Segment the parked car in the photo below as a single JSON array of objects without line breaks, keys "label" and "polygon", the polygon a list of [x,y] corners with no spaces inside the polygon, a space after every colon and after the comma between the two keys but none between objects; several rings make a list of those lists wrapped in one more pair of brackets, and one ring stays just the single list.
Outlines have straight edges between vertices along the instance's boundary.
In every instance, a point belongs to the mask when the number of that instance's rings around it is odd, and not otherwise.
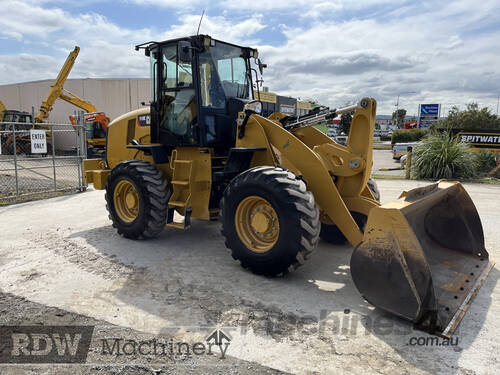
[{"label": "parked car", "polygon": [[397,143],[393,145],[393,150],[392,148],[393,155],[393,159],[399,160],[402,156],[406,154],[408,146],[414,146],[419,144],[419,142],[409,142],[405,143]]},{"label": "parked car", "polygon": [[334,141],[342,145],[346,145],[348,137],[349,136],[343,135],[339,135],[334,138]]},{"label": "parked car", "polygon": [[384,141],[391,140],[392,136],[392,130],[380,130],[380,134],[379,136],[381,141]]},{"label": "parked car", "polygon": [[339,135],[339,133],[337,129],[334,129],[330,128],[329,130],[328,128],[327,134],[330,138],[334,138]]}]

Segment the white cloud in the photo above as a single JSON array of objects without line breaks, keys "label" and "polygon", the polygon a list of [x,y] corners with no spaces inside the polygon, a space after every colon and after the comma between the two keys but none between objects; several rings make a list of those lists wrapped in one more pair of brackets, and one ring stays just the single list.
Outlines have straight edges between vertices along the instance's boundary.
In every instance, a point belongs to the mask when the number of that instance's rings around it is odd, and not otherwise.
[{"label": "white cloud", "polygon": [[203,0],[122,0],[125,2],[141,5],[156,6],[160,7],[175,8],[190,8],[204,2]]},{"label": "white cloud", "polygon": [[[195,34],[200,15],[196,14],[184,14],[179,17],[179,22],[164,31],[152,28],[132,29],[121,27],[99,14],[93,13],[71,14],[59,8],[45,8],[29,1],[6,0],[5,9],[16,18],[24,20],[23,26],[12,21],[13,17],[0,17],[0,30],[10,30],[2,33],[7,37],[23,40],[25,46],[36,47],[44,46],[47,50],[47,54],[28,53],[16,55],[0,55],[0,84],[52,78],[56,75],[68,53],[76,45],[80,46],[81,50],[71,73],[71,78],[98,77],[146,77],[149,73],[148,63],[144,55],[134,50],[133,45],[150,40],[162,40]],[[200,32],[235,43],[257,43],[253,35],[264,27],[261,15],[255,14],[237,21],[231,21],[222,16],[205,16]],[[24,23],[30,27],[23,27]]]},{"label": "white cloud", "polygon": [[33,4],[32,2],[28,1],[4,0],[1,5],[2,11],[2,17],[0,17],[0,34],[8,35],[14,33],[19,36],[28,35],[34,35],[45,36],[50,33],[62,28],[67,21],[65,12],[58,8],[52,9],[47,9]]},{"label": "white cloud", "polygon": [[[55,77],[58,73],[59,66],[59,62],[55,57],[38,54],[27,54],[23,53],[18,55],[0,55],[0,82],[7,83],[30,81],[51,77]],[[21,75],[22,71],[22,79],[18,79]]]},{"label": "white cloud", "polygon": [[431,101],[441,103],[455,102],[460,105],[475,99],[484,105],[494,105],[500,82],[500,74],[493,67],[498,66],[500,51],[492,47],[500,37],[498,27],[490,33],[472,33],[472,29],[489,26],[493,14],[498,14],[500,5],[490,0],[478,7],[470,0],[445,5],[434,12],[416,13],[402,12],[397,18],[367,19],[353,19],[340,22],[318,21],[308,28],[300,27],[284,27],[283,31],[287,38],[286,44],[278,47],[266,45],[261,47],[261,55],[269,64],[265,83],[273,90],[300,97],[313,97],[328,105],[337,106],[365,95],[376,97],[379,102],[379,113],[392,113],[398,93],[402,93],[401,102],[411,114],[416,112],[418,103]]},{"label": "white cloud", "polygon": [[[20,55],[0,54],[0,84],[54,77],[69,51],[76,43],[82,47],[71,77],[105,77],[148,76],[147,58],[133,50],[134,44],[150,40],[160,40],[195,34],[202,7],[207,9],[200,32],[230,42],[258,47],[262,58],[270,67],[265,73],[265,85],[278,92],[299,97],[313,97],[330,106],[338,106],[367,94],[379,100],[379,113],[391,113],[397,96],[401,92],[401,104],[414,114],[420,101],[463,104],[474,99],[485,105],[496,105],[500,76],[497,68],[500,54],[496,46],[500,37],[497,21],[500,5],[496,0],[484,0],[479,7],[473,0],[459,0],[452,2],[373,0],[355,1],[340,0],[311,2],[304,0],[276,0],[272,2],[261,0],[220,1],[192,0],[121,0],[141,6],[171,8],[177,12],[177,21],[164,30],[149,26],[139,29],[117,25],[103,15],[94,13],[70,13],[55,6],[60,2],[21,0],[2,0],[2,9],[8,17],[0,17],[0,44],[5,38],[21,41],[25,51],[44,45],[46,50]],[[372,14],[380,9],[390,9],[384,14]],[[271,33],[279,33],[279,38],[271,37]],[[277,46],[275,41],[284,39],[283,43]],[[412,91],[418,94],[403,94]]]},{"label": "white cloud", "polygon": [[[221,39],[229,42],[238,43],[247,43],[252,39],[254,34],[266,27],[262,22],[263,15],[250,15],[250,17],[239,22],[233,22],[222,16],[204,16],[200,29],[200,34],[207,34],[217,39]],[[197,34],[196,33],[200,18],[200,15],[183,15],[179,17],[181,23],[174,25],[161,35],[161,39],[168,39]]]}]

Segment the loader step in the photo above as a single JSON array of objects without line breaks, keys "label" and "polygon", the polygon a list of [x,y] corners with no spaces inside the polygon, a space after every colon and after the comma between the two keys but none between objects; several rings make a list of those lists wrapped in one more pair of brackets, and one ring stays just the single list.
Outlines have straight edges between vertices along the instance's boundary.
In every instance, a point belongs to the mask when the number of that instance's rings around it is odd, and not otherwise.
[{"label": "loader step", "polygon": [[181,164],[192,164],[192,160],[180,160],[176,159],[175,161],[174,159],[174,163]]},{"label": "loader step", "polygon": [[174,221],[175,209],[173,208],[168,208],[167,213],[167,222],[166,226],[175,228],[180,229],[188,229],[191,225],[191,215],[192,211],[191,208],[186,208],[183,222],[178,222]]},{"label": "loader step", "polygon": [[168,203],[169,207],[186,207],[186,202],[182,201],[169,201]]},{"label": "loader step", "polygon": [[175,181],[170,182],[174,185],[187,186],[189,185],[189,181],[182,181],[179,180]]},{"label": "loader step", "polygon": [[189,227],[184,224],[186,223],[182,222],[173,222],[166,224],[167,227],[171,227],[179,229],[188,229]]}]

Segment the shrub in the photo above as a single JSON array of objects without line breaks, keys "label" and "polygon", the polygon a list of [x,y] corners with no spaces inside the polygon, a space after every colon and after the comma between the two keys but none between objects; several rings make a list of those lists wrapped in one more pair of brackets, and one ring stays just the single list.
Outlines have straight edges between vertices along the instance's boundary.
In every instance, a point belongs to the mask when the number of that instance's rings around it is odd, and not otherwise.
[{"label": "shrub", "polygon": [[423,129],[413,129],[409,130],[397,130],[392,133],[392,137],[391,142],[393,146],[396,142],[397,143],[416,142],[422,139],[428,132],[427,130]]},{"label": "shrub", "polygon": [[475,157],[477,166],[477,170],[479,174],[486,174],[491,171],[496,167],[497,163],[497,157],[495,153],[489,151],[481,150],[480,152],[476,153],[475,152]]},{"label": "shrub", "polygon": [[472,178],[476,176],[477,164],[475,155],[468,151],[468,145],[460,142],[448,133],[431,133],[423,139],[421,145],[415,147],[412,169],[413,176],[418,179],[435,179]]},{"label": "shrub", "polygon": [[497,166],[488,174],[489,177],[493,177],[499,179],[500,179],[500,164]]}]

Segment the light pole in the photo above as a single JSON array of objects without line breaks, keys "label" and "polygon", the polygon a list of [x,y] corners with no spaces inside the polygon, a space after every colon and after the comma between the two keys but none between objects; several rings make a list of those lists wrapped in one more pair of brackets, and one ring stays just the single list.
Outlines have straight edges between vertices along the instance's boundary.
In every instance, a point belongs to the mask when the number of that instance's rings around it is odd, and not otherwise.
[{"label": "light pole", "polygon": [[396,127],[398,126],[399,122],[399,104],[400,96],[403,95],[410,94],[414,94],[417,92],[405,92],[403,93],[399,93],[397,98],[396,107]]}]

